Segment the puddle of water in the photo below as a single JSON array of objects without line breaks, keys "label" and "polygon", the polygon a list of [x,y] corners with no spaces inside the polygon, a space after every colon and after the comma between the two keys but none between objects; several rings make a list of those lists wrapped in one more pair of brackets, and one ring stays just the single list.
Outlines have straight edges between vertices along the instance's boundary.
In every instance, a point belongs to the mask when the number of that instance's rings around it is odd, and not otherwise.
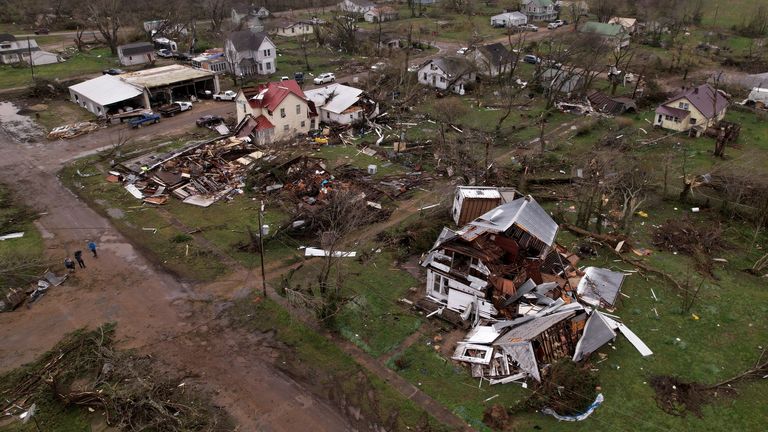
[{"label": "puddle of water", "polygon": [[32,118],[18,114],[19,108],[11,102],[0,102],[0,127],[4,130],[16,141],[22,143],[30,143],[38,141],[44,134],[43,130]]}]

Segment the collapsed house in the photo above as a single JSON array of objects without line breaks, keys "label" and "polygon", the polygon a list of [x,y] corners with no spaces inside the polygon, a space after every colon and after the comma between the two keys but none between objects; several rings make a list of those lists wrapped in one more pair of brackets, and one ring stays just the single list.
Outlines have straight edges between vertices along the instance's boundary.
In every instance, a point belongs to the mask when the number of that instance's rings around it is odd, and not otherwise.
[{"label": "collapsed house", "polygon": [[179,150],[162,155],[154,154],[146,155],[120,163],[115,167],[118,171],[111,171],[107,180],[111,182],[123,182],[127,191],[136,198],[150,204],[165,204],[171,195],[188,204],[207,207],[219,200],[241,193],[245,183],[245,177],[256,161],[265,156],[264,152],[258,149],[246,139],[230,136],[224,138],[192,143]]},{"label": "collapsed house", "polygon": [[[509,190],[503,190],[510,200],[487,211],[457,230],[444,228],[433,247],[421,262],[427,273],[426,300],[438,306],[433,312],[453,321],[469,322],[473,328],[458,345],[452,358],[470,365],[474,377],[486,378],[493,384],[511,382],[531,378],[539,381],[547,366],[556,360],[569,357],[578,362],[617,336],[617,331],[625,335],[644,356],[652,352],[627,328],[614,317],[598,310],[613,311],[619,297],[625,274],[605,269],[591,267],[581,270],[576,267],[579,258],[555,242],[559,226],[531,196],[520,196]],[[482,200],[467,198],[467,190],[457,190],[457,200],[464,194],[462,207],[484,205],[495,200],[503,201],[501,192],[492,193],[494,188],[482,188]]]}]

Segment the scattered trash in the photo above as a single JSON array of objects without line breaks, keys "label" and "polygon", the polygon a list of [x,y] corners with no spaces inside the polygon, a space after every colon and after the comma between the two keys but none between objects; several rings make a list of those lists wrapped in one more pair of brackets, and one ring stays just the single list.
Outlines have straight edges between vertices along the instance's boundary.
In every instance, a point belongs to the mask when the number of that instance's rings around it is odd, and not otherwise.
[{"label": "scattered trash", "polygon": [[11,233],[0,236],[0,241],[3,241],[11,239],[21,238],[24,236],[25,232],[13,232],[15,233]]}]

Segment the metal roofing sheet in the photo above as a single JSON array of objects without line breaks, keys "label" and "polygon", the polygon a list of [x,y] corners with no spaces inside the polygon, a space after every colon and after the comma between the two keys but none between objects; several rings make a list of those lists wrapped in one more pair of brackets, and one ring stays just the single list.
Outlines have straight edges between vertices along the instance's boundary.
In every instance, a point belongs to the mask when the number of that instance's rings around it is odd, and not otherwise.
[{"label": "metal roofing sheet", "polygon": [[481,216],[469,224],[474,226],[488,228],[496,232],[505,232],[515,225],[550,246],[553,244],[558,230],[558,225],[531,196],[527,196],[499,206]]},{"label": "metal roofing sheet", "polygon": [[601,268],[593,267],[587,267],[584,274],[577,287],[577,293],[584,302],[597,306],[602,302],[610,306],[614,305],[620,291],[625,275],[621,273]]},{"label": "metal roofing sheet", "polygon": [[313,101],[317,107],[338,114],[343,112],[358,102],[363,90],[340,84],[331,84],[324,87],[305,91],[306,97]]},{"label": "metal roofing sheet", "polygon": [[457,188],[461,195],[466,198],[491,199],[498,199],[502,197],[498,189],[493,187],[471,187],[461,186]]},{"label": "metal roofing sheet", "polygon": [[498,338],[494,345],[499,345],[531,340],[543,332],[562,321],[572,317],[577,313],[574,311],[566,311],[535,318],[511,329],[510,331]]},{"label": "metal roofing sheet", "polygon": [[211,78],[215,77],[215,73],[194,68],[182,65],[176,64],[172,65],[137,71],[120,75],[120,79],[129,83],[149,88],[160,87],[185,81],[203,78]]},{"label": "metal roofing sheet", "polygon": [[143,91],[135,86],[125,82],[116,76],[108,75],[104,75],[69,87],[73,91],[98,104],[104,106],[130,99],[142,95]]},{"label": "metal roofing sheet", "polygon": [[594,311],[586,322],[583,333],[576,346],[573,361],[579,361],[598,349],[605,344],[616,337],[616,334],[609,323],[603,318],[605,318],[601,313]]}]

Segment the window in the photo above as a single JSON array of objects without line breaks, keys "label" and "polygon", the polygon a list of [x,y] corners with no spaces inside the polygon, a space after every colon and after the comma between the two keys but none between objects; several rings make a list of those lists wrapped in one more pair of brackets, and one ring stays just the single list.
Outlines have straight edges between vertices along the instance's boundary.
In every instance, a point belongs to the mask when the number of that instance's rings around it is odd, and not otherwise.
[{"label": "window", "polygon": [[286,117],[286,113],[285,108],[280,108],[280,114],[281,118],[285,118]]},{"label": "window", "polygon": [[446,80],[444,76],[441,76],[440,78],[440,82],[442,83],[446,82]]},{"label": "window", "polygon": [[687,110],[689,109],[689,103],[679,102],[678,107],[682,109]]},{"label": "window", "polygon": [[327,111],[326,114],[327,118],[330,119],[330,112]]},{"label": "window", "polygon": [[427,80],[427,76],[426,72],[424,73],[423,74],[423,80]]},{"label": "window", "polygon": [[291,29],[292,34],[293,33],[295,33],[295,29],[293,26]]},{"label": "window", "polygon": [[301,121],[301,127],[304,128],[305,126],[306,121],[305,123],[305,121]]},{"label": "window", "polygon": [[690,124],[696,124],[697,120],[695,118],[691,118],[690,120]]},{"label": "window", "polygon": [[287,125],[284,125],[283,129],[285,132],[289,131],[289,125],[285,124]]},{"label": "window", "polygon": [[350,114],[349,116],[351,121],[354,120],[354,115]]},{"label": "window", "polygon": [[448,296],[448,279],[440,274],[433,273],[434,275],[432,291],[436,293]]},{"label": "window", "polygon": [[266,69],[267,71],[271,70],[271,64],[272,63],[268,62],[266,64]]},{"label": "window", "polygon": [[265,49],[267,50],[263,50],[263,54],[266,58],[267,57],[271,56],[271,49]]},{"label": "window", "polygon": [[301,114],[301,107],[298,103],[296,106],[296,114]]}]

